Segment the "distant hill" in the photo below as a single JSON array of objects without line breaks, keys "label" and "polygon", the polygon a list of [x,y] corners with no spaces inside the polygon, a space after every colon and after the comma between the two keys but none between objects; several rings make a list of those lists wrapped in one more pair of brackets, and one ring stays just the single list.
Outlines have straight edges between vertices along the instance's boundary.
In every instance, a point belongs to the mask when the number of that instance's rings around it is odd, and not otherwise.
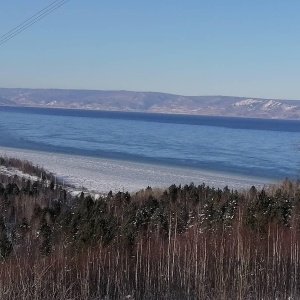
[{"label": "distant hill", "polygon": [[4,98],[0,96],[0,105],[3,105],[1,106],[6,105],[14,105],[15,103],[14,102]]},{"label": "distant hill", "polygon": [[241,117],[264,118],[293,119],[300,119],[300,100],[281,100],[240,97],[218,96],[186,96],[155,92],[114,91],[88,90],[45,89],[2,88],[0,88],[0,105],[11,106],[21,106],[84,109],[143,112],[170,113],[226,116]]}]

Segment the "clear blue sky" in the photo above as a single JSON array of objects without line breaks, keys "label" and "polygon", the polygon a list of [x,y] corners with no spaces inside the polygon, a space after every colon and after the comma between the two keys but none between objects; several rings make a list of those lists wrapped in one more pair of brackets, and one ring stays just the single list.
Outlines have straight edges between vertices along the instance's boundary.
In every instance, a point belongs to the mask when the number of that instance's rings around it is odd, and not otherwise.
[{"label": "clear blue sky", "polygon": [[[150,1],[136,0],[88,0],[71,0],[67,4],[0,47],[0,87],[58,88],[155,91],[187,95],[229,95],[273,98],[300,99],[300,0],[279,1],[275,0],[185,0],[154,0]],[[0,2],[0,36],[53,1],[53,0],[11,0]]]}]

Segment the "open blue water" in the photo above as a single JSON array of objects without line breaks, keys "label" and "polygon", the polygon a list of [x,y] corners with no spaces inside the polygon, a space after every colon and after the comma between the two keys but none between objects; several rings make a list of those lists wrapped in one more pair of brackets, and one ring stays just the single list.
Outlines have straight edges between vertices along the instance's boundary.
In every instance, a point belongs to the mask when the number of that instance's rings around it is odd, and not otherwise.
[{"label": "open blue water", "polygon": [[198,116],[134,113],[76,110],[54,109],[0,107],[0,147],[7,147],[108,158],[141,162],[179,166],[190,168],[252,176],[272,179],[291,178],[300,178],[300,121],[251,119]]}]

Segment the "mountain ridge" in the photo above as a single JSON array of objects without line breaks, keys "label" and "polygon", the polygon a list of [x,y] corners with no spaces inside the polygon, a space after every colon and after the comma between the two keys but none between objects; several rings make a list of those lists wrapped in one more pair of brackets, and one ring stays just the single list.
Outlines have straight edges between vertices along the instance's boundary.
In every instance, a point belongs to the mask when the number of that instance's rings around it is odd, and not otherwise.
[{"label": "mountain ridge", "polygon": [[188,96],[156,92],[146,92],[119,90],[87,90],[65,89],[41,89],[19,88],[0,88],[0,105],[5,106],[38,107],[61,108],[101,110],[161,113],[167,113],[220,116],[257,118],[278,119],[300,119],[300,100],[269,99],[249,97],[227,96]]}]

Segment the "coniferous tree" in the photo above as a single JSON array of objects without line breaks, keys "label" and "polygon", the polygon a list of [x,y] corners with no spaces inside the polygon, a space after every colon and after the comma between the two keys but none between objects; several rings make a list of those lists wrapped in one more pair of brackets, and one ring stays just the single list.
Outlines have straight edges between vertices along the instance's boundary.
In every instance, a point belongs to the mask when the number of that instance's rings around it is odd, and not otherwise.
[{"label": "coniferous tree", "polygon": [[41,217],[40,224],[40,234],[41,238],[40,251],[44,254],[48,255],[51,251],[52,247],[51,243],[52,231],[46,219],[45,213],[43,213]]},{"label": "coniferous tree", "polygon": [[7,230],[6,226],[5,225],[3,217],[0,217],[0,257],[3,259],[7,258],[10,254],[12,252],[13,248],[12,244],[8,237]]}]

